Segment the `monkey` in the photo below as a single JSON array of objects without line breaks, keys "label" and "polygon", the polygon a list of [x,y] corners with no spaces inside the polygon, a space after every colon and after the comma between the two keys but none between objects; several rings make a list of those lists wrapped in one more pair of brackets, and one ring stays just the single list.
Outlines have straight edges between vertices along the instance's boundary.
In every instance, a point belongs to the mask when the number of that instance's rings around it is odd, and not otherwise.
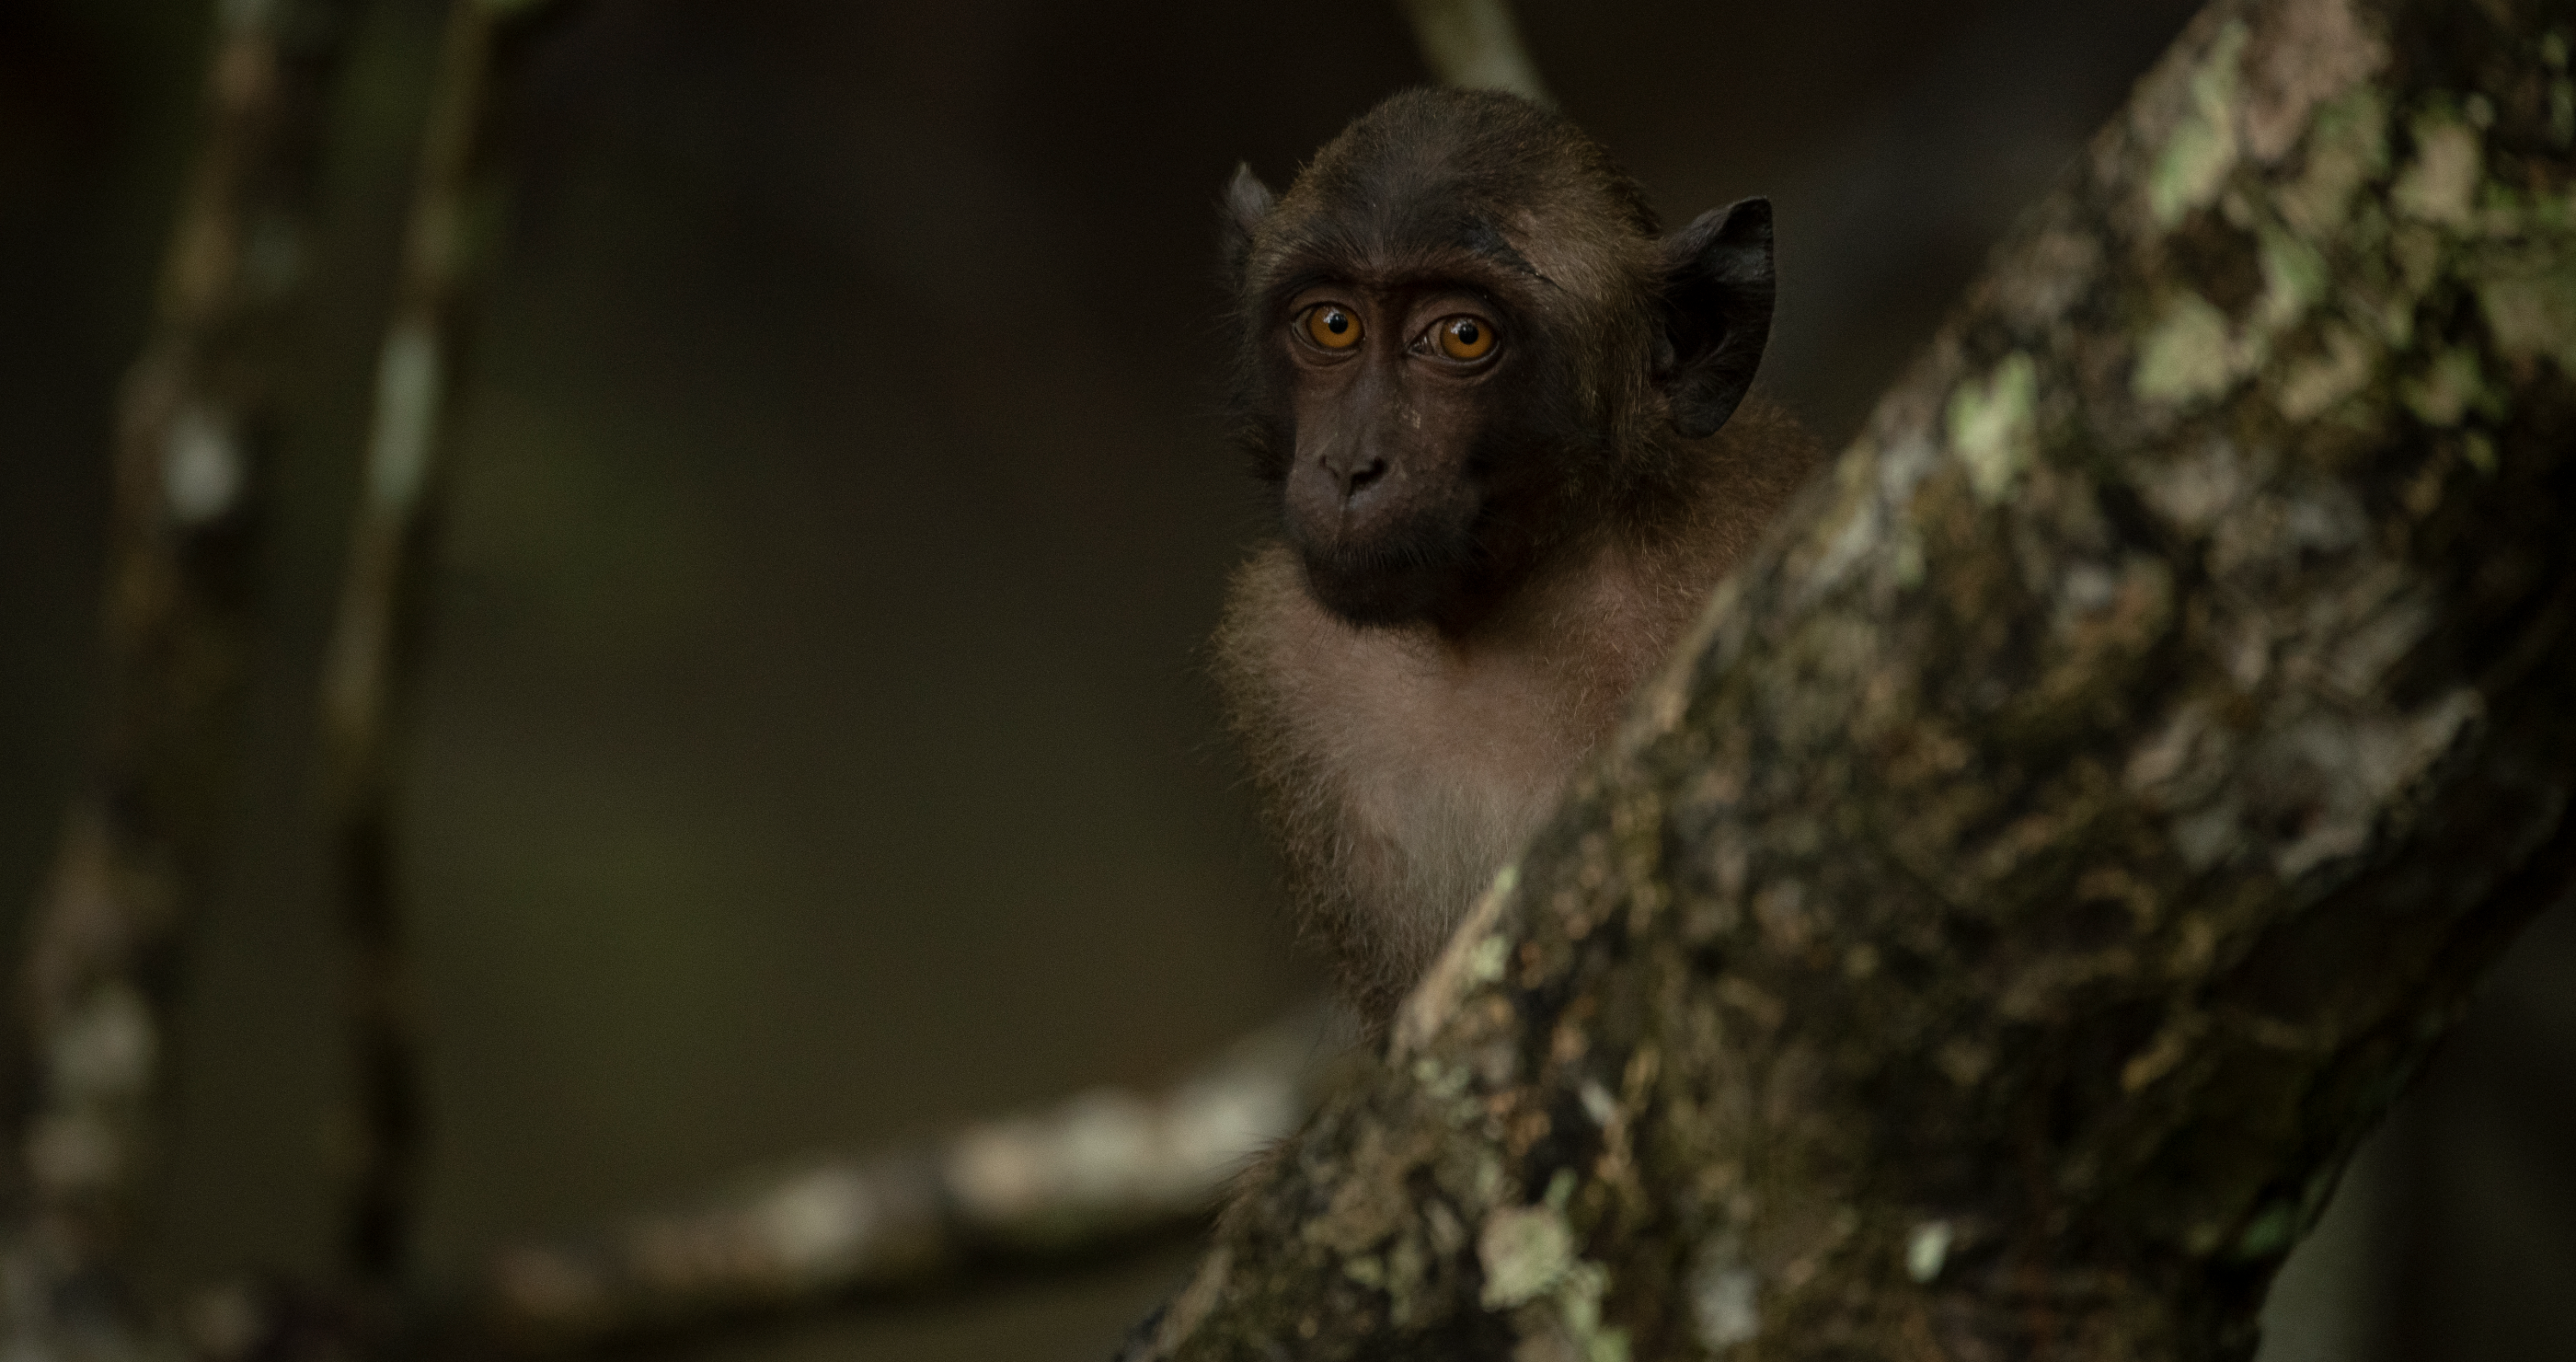
[{"label": "monkey", "polygon": [[1767,341],[1776,290],[1771,205],[1756,197],[1708,212],[1666,236],[1641,187],[1568,119],[1505,92],[1425,89],[1398,93],[1353,121],[1277,195],[1242,164],[1221,199],[1222,254],[1236,329],[1229,401],[1236,439],[1274,500],[1280,529],[1234,573],[1212,649],[1217,683],[1285,868],[1289,895],[1369,1035],[1376,1037],[1473,901],[1544,820],[1580,764],[1614,728],[1624,704],[1817,461],[1819,450],[1792,416],[1748,392]]}]

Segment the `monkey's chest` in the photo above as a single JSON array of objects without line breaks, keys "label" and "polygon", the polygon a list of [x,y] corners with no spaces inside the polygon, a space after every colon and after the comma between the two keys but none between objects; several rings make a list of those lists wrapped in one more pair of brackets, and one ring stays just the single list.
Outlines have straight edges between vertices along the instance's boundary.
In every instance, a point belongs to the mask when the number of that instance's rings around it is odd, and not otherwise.
[{"label": "monkey's chest", "polygon": [[1548,815],[1576,766],[1598,739],[1612,717],[1576,703],[1548,666],[1507,656],[1453,658],[1388,642],[1343,658],[1352,703],[1341,709],[1333,736],[1318,734],[1354,855],[1382,859],[1392,896],[1446,914],[1465,906]]},{"label": "monkey's chest", "polygon": [[1496,628],[1470,644],[1453,643],[1423,629],[1355,629],[1326,614],[1309,596],[1294,559],[1280,546],[1258,557],[1238,577],[1220,641],[1221,675],[1308,903],[1356,935],[1358,956],[1377,959],[1384,982],[1407,983],[1446,936],[1448,927],[1548,816],[1581,760],[1607,736],[1641,661],[1654,655],[1660,641],[1622,601],[1615,573],[1579,578],[1510,628]]}]

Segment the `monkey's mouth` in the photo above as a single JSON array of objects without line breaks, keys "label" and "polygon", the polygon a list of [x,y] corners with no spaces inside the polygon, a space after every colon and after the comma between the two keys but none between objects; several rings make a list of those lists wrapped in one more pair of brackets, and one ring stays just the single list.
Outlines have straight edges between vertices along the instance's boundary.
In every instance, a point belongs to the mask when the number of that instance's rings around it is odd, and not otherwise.
[{"label": "monkey's mouth", "polygon": [[1365,536],[1312,534],[1292,517],[1289,539],[1298,551],[1313,598],[1338,618],[1359,626],[1385,626],[1441,618],[1473,592],[1474,568],[1473,538],[1467,526],[1422,522],[1447,519],[1424,516],[1391,532]]}]

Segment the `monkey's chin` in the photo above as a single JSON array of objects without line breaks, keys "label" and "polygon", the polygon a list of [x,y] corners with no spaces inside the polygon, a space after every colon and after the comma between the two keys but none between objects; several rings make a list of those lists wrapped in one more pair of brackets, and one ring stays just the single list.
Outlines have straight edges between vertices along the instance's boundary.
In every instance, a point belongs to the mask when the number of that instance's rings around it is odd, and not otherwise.
[{"label": "monkey's chin", "polygon": [[1355,627],[1386,627],[1436,619],[1466,593],[1468,573],[1463,557],[1444,554],[1329,551],[1300,544],[1299,549],[1309,593],[1327,612]]}]

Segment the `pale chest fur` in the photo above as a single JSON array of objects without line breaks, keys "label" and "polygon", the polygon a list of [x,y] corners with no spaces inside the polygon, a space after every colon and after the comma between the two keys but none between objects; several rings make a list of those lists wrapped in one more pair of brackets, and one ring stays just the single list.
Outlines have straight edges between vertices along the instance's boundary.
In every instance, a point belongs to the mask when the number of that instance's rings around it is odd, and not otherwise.
[{"label": "pale chest fur", "polygon": [[1615,725],[1627,695],[1663,654],[1701,595],[1705,574],[1659,570],[1607,549],[1516,603],[1509,616],[1465,639],[1444,638],[1427,626],[1361,629],[1332,618],[1308,598],[1292,556],[1274,546],[1237,576],[1221,646],[1221,675],[1274,818],[1283,825],[1299,899],[1322,923],[1358,992],[1400,990],[1437,951],[1457,917],[1546,818],[1578,765]]}]

